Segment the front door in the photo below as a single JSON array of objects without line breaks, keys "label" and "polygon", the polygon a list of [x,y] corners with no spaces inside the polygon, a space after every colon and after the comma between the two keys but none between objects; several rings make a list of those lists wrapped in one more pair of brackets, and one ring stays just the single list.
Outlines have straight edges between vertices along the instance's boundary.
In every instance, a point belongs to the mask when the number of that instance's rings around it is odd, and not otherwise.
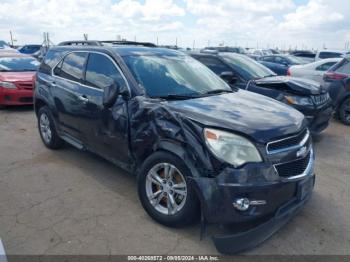
[{"label": "front door", "polygon": [[122,166],[130,164],[129,143],[128,130],[129,126],[127,108],[127,102],[123,97],[119,97],[114,105],[110,108],[103,107],[103,92],[104,88],[117,82],[121,86],[126,86],[127,84],[118,66],[112,58],[106,54],[91,52],[88,57],[86,68],[84,83],[80,88],[82,94],[84,94],[86,101],[82,109],[82,116],[84,120],[81,126],[85,144],[93,151]]}]

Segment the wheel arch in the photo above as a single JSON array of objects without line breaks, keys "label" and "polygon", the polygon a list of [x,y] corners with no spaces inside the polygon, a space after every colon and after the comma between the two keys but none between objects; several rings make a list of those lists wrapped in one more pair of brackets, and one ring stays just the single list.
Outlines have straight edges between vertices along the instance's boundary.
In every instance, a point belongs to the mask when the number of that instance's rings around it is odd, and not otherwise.
[{"label": "wheel arch", "polygon": [[340,108],[340,107],[343,103],[345,100],[350,98],[350,91],[347,91],[343,97],[342,98],[339,104],[338,108]]},{"label": "wheel arch", "polygon": [[36,116],[38,116],[38,113],[41,107],[42,108],[44,106],[48,106],[48,104],[43,100],[39,98],[36,98],[34,104],[34,108]]},{"label": "wheel arch", "polygon": [[192,162],[193,162],[190,157],[188,151],[186,151],[185,146],[181,143],[177,143],[171,140],[160,140],[159,142],[155,144],[152,150],[147,156],[142,158],[142,159],[139,158],[137,162],[138,162],[136,169],[136,174],[139,174],[139,171],[141,167],[149,157],[155,153],[160,152],[166,152],[174,155],[181,159],[190,171],[192,175],[192,176],[196,177],[201,176],[199,172]]}]

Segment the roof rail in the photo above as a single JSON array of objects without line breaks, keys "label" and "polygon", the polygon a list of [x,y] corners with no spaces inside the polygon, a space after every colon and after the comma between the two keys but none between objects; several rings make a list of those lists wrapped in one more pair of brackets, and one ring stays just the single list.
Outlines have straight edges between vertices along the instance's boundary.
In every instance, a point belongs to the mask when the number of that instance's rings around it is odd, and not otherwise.
[{"label": "roof rail", "polygon": [[202,49],[201,48],[200,53],[213,54],[217,54],[220,52],[218,50],[208,49]]},{"label": "roof rail", "polygon": [[98,41],[75,40],[70,40],[72,41],[65,41],[58,44],[58,46],[102,46],[102,44]]},{"label": "roof rail", "polygon": [[101,40],[103,41],[98,41],[103,45],[105,43],[115,45],[136,45],[150,47],[156,47],[158,46],[154,44],[149,42],[138,42],[134,41],[120,40]]},{"label": "roof rail", "polygon": [[157,47],[155,44],[147,42],[126,41],[111,40],[73,40],[69,41],[65,41],[58,44],[58,46],[102,46],[106,44],[113,45],[136,45],[150,47]]}]

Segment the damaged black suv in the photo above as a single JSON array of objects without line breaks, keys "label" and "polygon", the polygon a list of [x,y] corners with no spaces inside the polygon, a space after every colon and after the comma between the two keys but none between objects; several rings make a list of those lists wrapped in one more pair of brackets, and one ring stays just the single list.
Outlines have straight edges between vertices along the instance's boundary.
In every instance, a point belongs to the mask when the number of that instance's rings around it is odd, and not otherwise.
[{"label": "damaged black suv", "polygon": [[317,82],[310,80],[295,77],[279,76],[263,65],[244,55],[232,53],[220,53],[216,54],[198,53],[192,53],[191,56],[195,58],[207,66],[234,88],[240,88],[270,97],[287,104],[302,112],[306,117],[311,133],[317,135],[327,128],[333,112],[332,100],[331,100],[327,89],[320,86]]},{"label": "damaged black suv", "polygon": [[238,233],[227,232],[213,237],[216,246],[222,253],[234,253],[255,246],[270,236],[291,218],[309,200],[314,184],[314,156],[311,138],[303,115],[294,109],[267,97],[242,90],[233,90],[203,64],[183,53],[166,49],[135,46],[116,46],[106,47],[71,47],[58,46],[50,49],[41,65],[36,78],[34,99],[39,132],[43,142],[49,149],[57,149],[65,142],[78,148],[96,153],[137,176],[139,197],[144,208],[151,217],[162,224],[173,227],[185,226],[201,218],[202,225],[215,224],[230,225],[251,222],[255,225],[252,229]]}]

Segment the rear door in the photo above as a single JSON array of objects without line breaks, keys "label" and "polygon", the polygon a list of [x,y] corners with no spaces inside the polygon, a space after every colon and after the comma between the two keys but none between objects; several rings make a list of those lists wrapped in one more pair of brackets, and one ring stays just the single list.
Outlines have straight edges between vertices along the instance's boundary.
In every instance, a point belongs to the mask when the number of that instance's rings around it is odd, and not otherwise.
[{"label": "rear door", "polygon": [[82,96],[80,93],[80,88],[83,77],[83,71],[88,53],[86,52],[73,52],[66,55],[61,61],[53,70],[54,83],[53,81],[54,88],[52,88],[54,101],[57,110],[60,129],[71,139],[76,140],[75,142],[79,142],[82,140],[81,127],[81,114]]},{"label": "rear door", "polygon": [[130,159],[128,137],[128,125],[127,102],[123,97],[119,97],[114,105],[110,108],[103,107],[103,93],[104,88],[118,82],[118,86],[128,86],[127,82],[117,64],[112,57],[106,54],[97,52],[90,52],[87,61],[84,82],[80,89],[86,100],[81,110],[82,114],[81,116],[83,120],[81,126],[82,131],[84,138],[84,144],[93,151],[116,163],[121,166],[129,164]]}]

